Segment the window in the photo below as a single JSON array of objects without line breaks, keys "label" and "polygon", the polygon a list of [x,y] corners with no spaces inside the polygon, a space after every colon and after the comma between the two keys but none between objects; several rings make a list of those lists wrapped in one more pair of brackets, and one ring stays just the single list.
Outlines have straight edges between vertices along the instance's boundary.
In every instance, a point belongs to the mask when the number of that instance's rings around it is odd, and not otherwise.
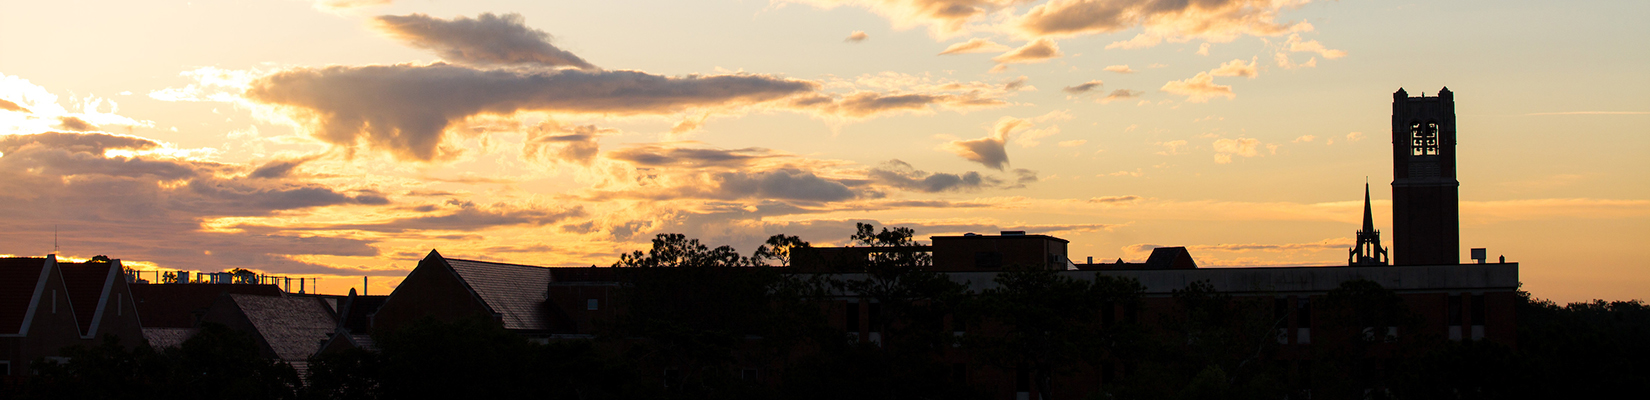
[{"label": "window", "polygon": [[1299,344],[1310,344],[1311,312],[1311,304],[1309,298],[1303,298],[1298,301],[1296,313],[1297,314],[1298,334],[1296,342]]},{"label": "window", "polygon": [[1484,295],[1480,294],[1470,296],[1472,297],[1471,311],[1471,319],[1472,325],[1486,325],[1485,321],[1486,315]]},{"label": "window", "polygon": [[859,302],[846,302],[845,323],[845,330],[850,333],[857,333],[859,330]]},{"label": "window", "polygon": [[587,299],[587,310],[592,311],[599,310],[599,303],[598,299]]},{"label": "window", "polygon": [[870,331],[875,332],[881,332],[880,319],[881,310],[880,303],[874,302],[868,303],[868,318],[867,325]]},{"label": "window", "polygon": [[746,368],[741,370],[741,379],[748,382],[754,382],[759,380],[759,370],[752,368]]},{"label": "window", "polygon": [[6,361],[0,361],[0,377],[8,376],[11,374],[10,367],[10,360]]},{"label": "window", "polygon": [[1480,340],[1484,338],[1485,334],[1486,317],[1485,306],[1485,297],[1481,294],[1471,295],[1471,316],[1470,338],[1473,340]]},{"label": "window", "polygon": [[1030,392],[1031,381],[1029,372],[1027,368],[1021,367],[1016,370],[1015,384],[1016,392]]},{"label": "window", "polygon": [[951,376],[951,381],[956,384],[965,384],[967,381],[967,367],[965,363],[955,363],[952,365]]},{"label": "window", "polygon": [[1116,321],[1116,303],[1107,301],[1102,306],[1102,322],[1104,327],[1111,327]]},{"label": "window", "polygon": [[679,386],[680,384],[681,375],[679,370],[674,368],[664,370],[664,384],[666,388],[674,388]]},{"label": "window", "polygon": [[1298,326],[1302,328],[1307,328],[1311,326],[1311,304],[1309,298],[1301,298],[1298,300],[1297,311]]},{"label": "window", "polygon": [[1411,150],[1412,156],[1434,156],[1438,154],[1439,136],[1439,125],[1435,122],[1430,122],[1424,125],[1419,122],[1411,122]]},{"label": "window", "polygon": [[999,269],[1002,267],[1003,257],[1000,252],[990,251],[975,252],[976,260],[975,267],[978,269]]},{"label": "window", "polygon": [[1462,297],[1458,295],[1456,296],[1450,296],[1448,300],[1447,310],[1448,314],[1448,322],[1450,326],[1458,327],[1458,326],[1462,325],[1462,314],[1461,310],[1462,306]]},{"label": "window", "polygon": [[51,291],[52,307],[52,313],[55,314],[57,313],[57,293],[55,289]]},{"label": "window", "polygon": [[1274,317],[1276,329],[1276,336],[1278,344],[1288,344],[1288,338],[1287,332],[1288,324],[1288,299],[1282,297],[1274,299]]}]

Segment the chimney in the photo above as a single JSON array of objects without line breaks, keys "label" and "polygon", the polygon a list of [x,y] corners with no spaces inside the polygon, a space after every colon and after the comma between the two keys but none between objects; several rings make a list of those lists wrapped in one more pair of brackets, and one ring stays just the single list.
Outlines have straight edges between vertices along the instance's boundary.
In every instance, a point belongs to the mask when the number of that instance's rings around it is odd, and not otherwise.
[{"label": "chimney", "polygon": [[1486,248],[1471,248],[1471,258],[1476,261],[1477,264],[1485,264],[1487,259],[1487,252]]},{"label": "chimney", "polygon": [[1092,264],[1094,263],[1094,259],[1092,256],[1088,256],[1087,259],[1087,264]]},{"label": "chimney", "polygon": [[1000,231],[1001,236],[1023,236],[1026,234],[1025,231]]}]

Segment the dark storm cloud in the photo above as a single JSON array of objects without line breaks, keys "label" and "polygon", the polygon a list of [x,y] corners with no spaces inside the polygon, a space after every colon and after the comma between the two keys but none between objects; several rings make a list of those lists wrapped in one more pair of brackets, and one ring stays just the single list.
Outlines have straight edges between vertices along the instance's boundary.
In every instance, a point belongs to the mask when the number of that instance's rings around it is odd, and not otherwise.
[{"label": "dark storm cloud", "polygon": [[416,13],[403,16],[385,15],[374,19],[380,29],[412,46],[434,51],[444,59],[456,63],[479,66],[498,66],[531,65],[550,67],[569,67],[594,71],[598,68],[579,57],[551,44],[552,38],[547,32],[526,26],[524,16],[514,13],[499,15],[484,13],[473,19],[461,16],[446,20]]},{"label": "dark storm cloud", "polygon": [[554,71],[482,70],[441,63],[426,65],[405,64],[291,69],[266,76],[254,81],[244,95],[257,102],[308,110],[295,116],[308,123],[317,139],[350,148],[361,142],[388,151],[402,159],[428,161],[441,156],[442,133],[452,123],[483,113],[507,115],[520,111],[552,111],[617,115],[672,113],[690,107],[721,107],[761,103],[817,90],[819,83],[761,75],[728,75],[667,77],[636,71],[584,71],[571,69]]}]

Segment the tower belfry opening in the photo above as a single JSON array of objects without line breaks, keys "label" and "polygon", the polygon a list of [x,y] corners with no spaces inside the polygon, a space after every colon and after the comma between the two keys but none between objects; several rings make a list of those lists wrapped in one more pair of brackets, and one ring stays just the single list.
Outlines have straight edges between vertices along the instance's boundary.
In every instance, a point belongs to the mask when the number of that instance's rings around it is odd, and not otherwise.
[{"label": "tower belfry opening", "polygon": [[1391,230],[1393,246],[1392,264],[1397,265],[1438,265],[1459,263],[1459,183],[1456,178],[1456,122],[1452,92],[1446,87],[1433,96],[1410,97],[1402,88],[1394,93],[1392,120],[1393,168],[1393,225]]}]

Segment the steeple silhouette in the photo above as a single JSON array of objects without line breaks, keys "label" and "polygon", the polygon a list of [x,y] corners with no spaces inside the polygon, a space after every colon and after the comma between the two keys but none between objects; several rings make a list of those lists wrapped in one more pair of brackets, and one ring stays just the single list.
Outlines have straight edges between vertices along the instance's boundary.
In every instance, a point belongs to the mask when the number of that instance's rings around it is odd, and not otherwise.
[{"label": "steeple silhouette", "polygon": [[1357,242],[1354,248],[1349,251],[1349,264],[1356,266],[1387,265],[1389,261],[1387,251],[1380,245],[1379,231],[1374,228],[1369,185],[1366,181],[1366,189],[1362,228],[1357,233]]}]

